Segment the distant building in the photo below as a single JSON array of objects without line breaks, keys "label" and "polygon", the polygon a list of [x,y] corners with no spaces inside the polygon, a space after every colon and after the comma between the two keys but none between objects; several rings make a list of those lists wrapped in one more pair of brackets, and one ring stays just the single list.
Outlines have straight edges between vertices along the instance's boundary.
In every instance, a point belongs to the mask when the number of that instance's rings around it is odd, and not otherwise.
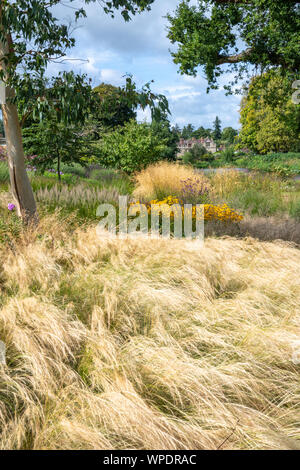
[{"label": "distant building", "polygon": [[217,152],[217,145],[212,139],[208,138],[202,138],[198,139],[194,138],[186,140],[181,138],[178,144],[178,148],[179,150],[177,156],[180,157],[184,155],[187,151],[191,150],[196,144],[201,145],[207,150],[207,152],[213,153]]}]

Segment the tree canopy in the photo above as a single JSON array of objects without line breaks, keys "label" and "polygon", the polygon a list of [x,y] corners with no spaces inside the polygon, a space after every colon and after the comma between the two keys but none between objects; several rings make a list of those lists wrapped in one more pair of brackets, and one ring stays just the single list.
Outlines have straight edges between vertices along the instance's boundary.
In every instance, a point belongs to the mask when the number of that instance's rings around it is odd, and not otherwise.
[{"label": "tree canopy", "polygon": [[138,89],[131,75],[127,75],[125,86],[121,87],[116,87],[112,85],[103,83],[98,86],[93,90],[98,98],[94,111],[94,116],[100,125],[107,129],[111,129],[123,125],[130,120],[136,118],[136,111],[138,107],[144,110],[147,106],[150,108],[152,119],[160,120],[170,114],[168,100],[164,95],[152,92],[150,86],[153,81],[147,83],[140,89]]},{"label": "tree canopy", "polygon": [[217,141],[221,139],[222,132],[221,125],[221,121],[219,117],[217,115],[213,124],[213,131],[212,135],[215,141]]},{"label": "tree canopy", "polygon": [[145,123],[138,124],[135,120],[132,120],[119,127],[114,131],[103,135],[99,145],[99,154],[98,161],[108,167],[120,169],[129,174],[144,168],[149,164],[166,158],[168,150],[168,138],[163,138],[151,124]]},{"label": "tree canopy", "polygon": [[242,101],[241,110],[241,120],[242,128],[239,137],[239,146],[248,148],[259,153],[297,151],[300,149],[300,111],[299,106],[293,103],[290,95],[291,85],[290,81],[283,77],[277,72],[273,70],[260,76],[253,78],[249,87]]},{"label": "tree canopy", "polygon": [[[2,105],[7,145],[7,152],[12,192],[16,203],[17,213],[26,221],[37,221],[36,206],[31,186],[26,172],[21,130],[16,101],[16,91],[24,89],[31,92],[31,83],[33,76],[38,81],[42,77],[50,61],[61,59],[66,56],[67,50],[73,46],[75,41],[68,25],[56,19],[53,7],[60,4],[71,6],[76,20],[87,15],[84,8],[71,0],[1,0],[0,7],[0,79],[6,84],[6,103]],[[131,16],[141,11],[149,9],[154,0],[101,0],[100,4],[105,13],[113,15],[115,10],[120,10],[125,21],[129,20]],[[82,5],[94,3],[98,0],[82,0]],[[68,121],[68,114],[62,114],[62,120]]]},{"label": "tree canopy", "polygon": [[94,116],[100,124],[107,128],[113,128],[117,126],[123,125],[131,119],[137,118],[134,104],[128,102],[125,92],[119,87],[114,86],[110,84],[101,83],[101,84],[92,90],[99,96],[99,104]]},{"label": "tree canopy", "polygon": [[229,144],[233,144],[235,140],[235,139],[238,134],[237,130],[236,130],[230,126],[224,128],[221,135],[221,140]]},{"label": "tree canopy", "polygon": [[204,71],[210,88],[217,88],[220,75],[226,71],[234,75],[234,80],[224,87],[230,92],[234,84],[252,67],[259,67],[265,71],[270,68],[279,68],[283,74],[295,74],[299,72],[300,62],[300,43],[299,39],[300,19],[300,2],[291,0],[198,0],[197,6],[189,4],[189,0],[182,0],[174,14],[167,16],[169,21],[168,36],[172,43],[178,45],[177,50],[172,53],[174,62],[179,65],[181,73],[191,75],[196,75],[200,66],[204,66]]}]

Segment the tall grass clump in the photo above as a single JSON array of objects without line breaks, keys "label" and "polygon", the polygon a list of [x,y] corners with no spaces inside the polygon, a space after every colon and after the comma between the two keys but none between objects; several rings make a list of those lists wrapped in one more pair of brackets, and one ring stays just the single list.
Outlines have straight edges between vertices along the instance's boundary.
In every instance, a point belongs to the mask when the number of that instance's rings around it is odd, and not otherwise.
[{"label": "tall grass clump", "polygon": [[253,216],[269,216],[279,214],[289,213],[287,189],[285,183],[279,178],[273,176],[257,174],[244,174],[233,170],[229,171],[219,172],[213,175],[210,180],[212,188],[212,193],[215,200],[219,202],[225,201],[232,205],[234,208],[242,210]]},{"label": "tall grass clump", "polygon": [[254,240],[208,239],[202,248],[193,242],[156,240],[115,240],[98,236],[93,228],[85,231],[78,229],[71,237],[64,225],[54,215],[41,219],[39,228],[26,230],[14,246],[0,245],[1,286],[0,337],[6,346],[6,364],[0,365],[0,449],[7,449],[229,449],[299,449],[299,366],[295,360],[300,320],[299,251],[289,244],[260,242]]},{"label": "tall grass clump", "polygon": [[106,169],[95,169],[90,172],[89,177],[88,184],[97,186],[105,189],[113,188],[120,192],[119,193],[124,195],[132,193],[133,188],[133,184],[131,178],[126,174],[122,172],[116,170]]},{"label": "tall grass clump", "polygon": [[0,184],[3,184],[8,182],[9,180],[9,170],[6,162],[2,161],[0,161]]},{"label": "tall grass clump", "polygon": [[161,162],[150,166],[143,170],[135,176],[135,188],[133,194],[136,198],[147,201],[154,200],[161,200],[171,195],[178,197],[183,199],[184,193],[183,189],[186,181],[194,182],[199,180],[208,189],[209,184],[206,178],[202,174],[198,173],[191,167],[175,163],[165,162]]},{"label": "tall grass clump", "polygon": [[35,196],[38,203],[40,203],[50,209],[54,210],[60,208],[70,211],[78,211],[78,215],[95,218],[98,205],[104,203],[118,204],[119,200],[119,192],[115,189],[101,189],[97,187],[90,187],[83,184],[79,184],[76,186],[55,185],[49,189],[47,188],[39,189],[35,192]]}]

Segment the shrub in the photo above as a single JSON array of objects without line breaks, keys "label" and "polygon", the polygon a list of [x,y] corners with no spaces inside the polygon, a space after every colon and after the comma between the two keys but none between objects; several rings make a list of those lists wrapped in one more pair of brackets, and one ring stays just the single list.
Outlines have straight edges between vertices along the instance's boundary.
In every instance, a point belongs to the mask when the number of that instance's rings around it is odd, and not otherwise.
[{"label": "shrub", "polygon": [[124,125],[124,127],[119,127],[114,131],[103,135],[99,147],[99,159],[100,163],[107,167],[119,169],[129,174],[144,168],[152,162],[158,161],[164,159],[167,153],[167,139],[162,139],[149,124],[145,123],[140,124],[133,120]]},{"label": "shrub", "polygon": [[224,162],[229,163],[233,161],[235,157],[234,148],[232,147],[228,147],[220,153],[220,157]]},{"label": "shrub", "polygon": [[185,164],[190,164],[194,165],[200,162],[207,153],[207,151],[205,147],[200,144],[195,144],[190,150],[183,155],[182,159]]},{"label": "shrub", "polygon": [[81,165],[78,163],[74,163],[73,165],[69,164],[69,165],[62,163],[61,167],[61,171],[66,174],[71,174],[84,178],[86,173],[86,168]]}]

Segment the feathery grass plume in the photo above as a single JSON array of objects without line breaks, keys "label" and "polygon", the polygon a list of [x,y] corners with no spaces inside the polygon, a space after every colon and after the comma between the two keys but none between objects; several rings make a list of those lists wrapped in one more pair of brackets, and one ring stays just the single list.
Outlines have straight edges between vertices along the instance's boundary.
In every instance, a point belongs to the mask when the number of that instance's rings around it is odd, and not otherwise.
[{"label": "feathery grass plume", "polygon": [[300,395],[299,366],[293,362],[293,345],[300,335],[300,291],[299,276],[300,252],[293,245],[282,242],[259,242],[253,239],[207,239],[203,248],[189,241],[99,239],[94,228],[77,230],[72,236],[56,214],[41,219],[41,224],[18,241],[14,250],[0,244],[0,338],[6,345],[6,365],[0,365],[0,449],[217,449],[221,444],[223,449],[286,449],[299,448]]},{"label": "feathery grass plume", "polygon": [[80,206],[95,206],[98,204],[105,202],[113,202],[118,203],[119,193],[113,189],[108,189],[90,188],[83,185],[78,185],[74,187],[56,185],[49,189],[47,188],[38,190],[36,193],[36,198],[38,202],[42,202],[50,205],[61,206],[69,206],[73,207]]},{"label": "feathery grass plume", "polygon": [[200,185],[200,180],[209,192],[210,186],[208,180],[202,175],[198,173],[191,167],[168,162],[160,162],[156,164],[148,166],[146,169],[135,175],[136,186],[134,191],[133,196],[144,201],[149,201],[153,199],[163,199],[167,197],[171,194],[184,200],[184,183],[182,182],[189,180],[191,184],[198,181]]}]

